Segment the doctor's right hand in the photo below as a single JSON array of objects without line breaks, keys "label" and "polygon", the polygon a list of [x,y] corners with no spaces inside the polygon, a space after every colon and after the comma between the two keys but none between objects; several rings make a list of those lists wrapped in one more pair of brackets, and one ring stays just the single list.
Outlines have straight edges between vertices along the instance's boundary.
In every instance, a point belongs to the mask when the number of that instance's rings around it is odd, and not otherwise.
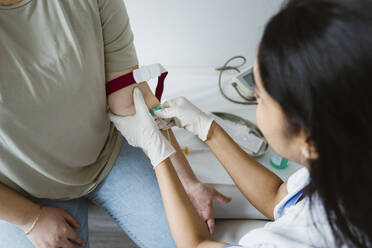
[{"label": "doctor's right hand", "polygon": [[203,141],[207,141],[210,128],[213,121],[212,117],[203,112],[184,97],[178,97],[170,100],[161,105],[162,109],[155,111],[155,115],[163,119],[173,119],[178,127],[184,128],[192,133],[196,135]]}]

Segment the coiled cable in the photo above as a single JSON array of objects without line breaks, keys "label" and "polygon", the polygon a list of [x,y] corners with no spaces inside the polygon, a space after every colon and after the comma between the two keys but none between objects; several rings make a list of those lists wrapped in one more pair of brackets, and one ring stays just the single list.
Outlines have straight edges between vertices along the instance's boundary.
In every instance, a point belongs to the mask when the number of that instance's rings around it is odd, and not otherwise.
[{"label": "coiled cable", "polygon": [[[234,56],[225,62],[223,66],[216,68],[217,71],[219,71],[219,76],[218,83],[219,89],[224,98],[234,103],[241,104],[250,105],[257,104],[256,98],[255,97],[249,98],[246,97],[239,91],[237,83],[232,83],[232,85],[239,96],[243,98],[246,101],[238,101],[231,98],[227,96],[224,92],[222,88],[222,76],[223,72],[229,70],[233,70],[239,73],[241,73],[240,72],[239,68],[246,64],[247,60],[244,56]],[[242,63],[236,66],[232,66],[228,64],[233,61],[241,58],[242,62]]]}]

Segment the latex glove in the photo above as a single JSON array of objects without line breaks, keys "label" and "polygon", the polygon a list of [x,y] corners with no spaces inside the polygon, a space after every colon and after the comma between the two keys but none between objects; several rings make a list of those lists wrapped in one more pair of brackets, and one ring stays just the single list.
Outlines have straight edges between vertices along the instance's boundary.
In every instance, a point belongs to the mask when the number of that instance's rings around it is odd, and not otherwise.
[{"label": "latex glove", "polygon": [[111,112],[109,112],[109,117],[116,127],[127,140],[129,144],[136,147],[140,147],[149,158],[154,168],[164,160],[173,154],[175,150],[165,137],[163,136],[153,118],[149,112],[141,91],[137,88],[135,88],[133,94],[134,103],[136,114],[132,116],[126,116],[126,117],[115,115]]},{"label": "latex glove", "polygon": [[155,111],[155,115],[161,118],[166,119],[173,119],[178,127],[184,128],[194,134],[198,136],[201,140],[206,141],[213,119],[212,117],[203,112],[184,97],[179,97],[165,102],[162,106],[161,104],[162,109]]}]

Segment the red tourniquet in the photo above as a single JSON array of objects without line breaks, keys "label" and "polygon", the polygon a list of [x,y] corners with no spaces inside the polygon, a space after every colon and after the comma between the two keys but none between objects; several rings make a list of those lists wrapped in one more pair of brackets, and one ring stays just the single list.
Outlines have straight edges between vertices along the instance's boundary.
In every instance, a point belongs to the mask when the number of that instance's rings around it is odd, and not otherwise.
[{"label": "red tourniquet", "polygon": [[[107,96],[118,90],[129,86],[136,83],[135,78],[134,80],[133,71],[129,73],[121,76],[107,83],[106,84],[106,94]],[[155,95],[158,99],[160,102],[163,93],[164,87],[164,81],[168,73],[169,72],[164,72],[158,77],[158,81],[155,93]]]}]

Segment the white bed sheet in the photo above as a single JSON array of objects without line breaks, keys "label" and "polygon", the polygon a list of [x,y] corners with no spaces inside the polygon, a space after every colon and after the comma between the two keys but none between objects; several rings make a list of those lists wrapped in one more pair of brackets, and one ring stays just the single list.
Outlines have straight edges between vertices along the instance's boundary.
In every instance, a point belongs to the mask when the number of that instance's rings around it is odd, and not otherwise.
[{"label": "white bed sheet", "polygon": [[[231,113],[247,119],[256,124],[255,112],[256,106],[250,106],[231,103],[220,94],[218,87],[218,72],[210,67],[186,67],[164,66],[168,69],[169,73],[165,83],[165,89],[162,101],[180,96],[184,96],[204,111],[209,112],[217,111]],[[198,178],[203,182],[208,184],[214,187],[221,192],[233,198],[232,202],[225,204],[214,202],[214,213],[216,218],[225,219],[267,219],[263,215],[252,206],[244,197],[235,185],[230,177],[217,160],[212,153],[208,152],[192,153],[186,156]],[[290,162],[288,168],[281,170],[276,169],[271,166],[269,162],[271,152],[270,148],[267,153],[258,159],[261,163],[275,173],[284,180],[285,180],[301,166],[294,163]],[[173,130],[181,146],[181,147],[188,146],[194,148],[206,147],[206,145],[194,136],[182,129],[174,128]],[[227,82],[235,74],[226,72],[223,78],[226,82],[226,90],[227,94],[238,99],[240,99]],[[150,87],[154,90],[157,81],[149,81]]]}]

